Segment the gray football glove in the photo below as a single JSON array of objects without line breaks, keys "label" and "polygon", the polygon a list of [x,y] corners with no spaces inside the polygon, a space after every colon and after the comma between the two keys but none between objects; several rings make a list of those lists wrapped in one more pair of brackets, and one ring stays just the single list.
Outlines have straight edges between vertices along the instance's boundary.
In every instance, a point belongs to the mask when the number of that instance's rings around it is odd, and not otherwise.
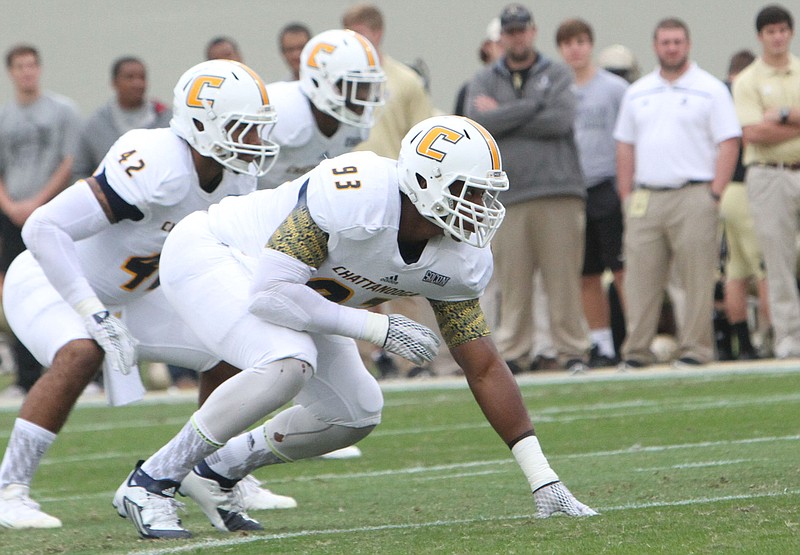
[{"label": "gray football glove", "polygon": [[98,344],[105,353],[103,364],[111,371],[128,374],[137,362],[136,349],[138,342],[130,333],[124,324],[106,310],[89,315],[84,320],[87,331]]},{"label": "gray football glove", "polygon": [[533,492],[533,496],[537,509],[535,516],[537,518],[547,518],[558,513],[563,513],[569,516],[579,517],[586,516],[595,516],[599,514],[594,510],[577,500],[569,490],[559,481],[544,486]]},{"label": "gray football glove", "polygon": [[425,326],[399,314],[392,314],[388,316],[389,322],[387,337],[383,346],[385,350],[403,357],[418,365],[432,361],[438,352],[440,341],[434,332]]}]

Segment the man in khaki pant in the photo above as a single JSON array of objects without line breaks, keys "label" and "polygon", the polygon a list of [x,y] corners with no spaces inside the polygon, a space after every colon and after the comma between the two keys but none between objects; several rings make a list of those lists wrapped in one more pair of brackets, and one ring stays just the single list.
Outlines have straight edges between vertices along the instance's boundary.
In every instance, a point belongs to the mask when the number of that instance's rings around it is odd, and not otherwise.
[{"label": "man in khaki pant", "polygon": [[700,365],[713,358],[712,316],[715,271],[718,261],[717,221],[719,196],[730,179],[738,156],[740,131],[730,94],[723,83],[698,67],[688,59],[691,43],[687,26],[680,19],[668,18],[658,23],[654,35],[654,49],[659,61],[659,67],[633,84],[625,94],[614,134],[617,145],[618,186],[626,211],[624,242],[627,339],[622,348],[623,368],[638,368],[655,361],[649,347],[655,334],[667,279],[674,273],[684,294],[684,313],[679,325],[679,343],[676,365]]},{"label": "man in khaki pant", "polygon": [[797,256],[795,238],[798,232],[798,215],[800,211],[800,59],[790,53],[789,48],[793,34],[793,18],[785,8],[773,5],[761,10],[756,19],[756,28],[763,50],[759,58],[739,74],[733,87],[737,114],[742,125],[745,144],[744,163],[747,167],[746,186],[756,233],[762,248],[766,268],[770,309],[774,331],[774,353],[779,358],[800,357],[800,297],[797,290],[796,273]]}]

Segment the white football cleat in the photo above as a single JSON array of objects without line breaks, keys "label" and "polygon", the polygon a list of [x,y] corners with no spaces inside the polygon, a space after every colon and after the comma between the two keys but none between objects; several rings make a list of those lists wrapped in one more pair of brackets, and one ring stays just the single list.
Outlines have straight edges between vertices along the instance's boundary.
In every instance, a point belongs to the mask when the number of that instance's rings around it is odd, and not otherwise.
[{"label": "white football cleat", "polygon": [[40,506],[29,497],[29,487],[22,484],[10,484],[0,490],[0,526],[15,529],[46,528],[58,528],[63,525],[60,520],[40,510]]},{"label": "white football cleat", "polygon": [[146,539],[152,539],[173,538],[178,539],[191,537],[191,533],[181,526],[181,522],[177,515],[177,509],[183,505],[175,500],[174,495],[179,483],[169,480],[155,480],[149,476],[138,466],[117,489],[112,504],[120,516],[130,519],[140,536]]},{"label": "white football cleat", "polygon": [[358,458],[362,456],[360,448],[355,445],[351,445],[322,455],[318,458],[333,460],[340,460]]},{"label": "white football cleat", "polygon": [[555,514],[562,513],[572,517],[595,516],[599,514],[589,507],[578,501],[568,489],[559,481],[544,486],[536,490],[533,495],[537,509],[535,516],[537,518],[547,518]]},{"label": "white football cleat", "polygon": [[182,481],[178,493],[192,498],[200,507],[209,519],[214,527],[223,532],[243,530],[250,531],[259,531],[264,529],[260,523],[249,516],[245,511],[240,493],[234,488],[230,489],[224,488],[214,479],[201,476],[193,470]]},{"label": "white football cleat", "polygon": [[289,509],[298,507],[295,499],[291,497],[273,493],[269,489],[260,487],[262,483],[252,475],[247,475],[237,483],[234,488],[242,500],[243,506],[245,510],[260,510]]}]

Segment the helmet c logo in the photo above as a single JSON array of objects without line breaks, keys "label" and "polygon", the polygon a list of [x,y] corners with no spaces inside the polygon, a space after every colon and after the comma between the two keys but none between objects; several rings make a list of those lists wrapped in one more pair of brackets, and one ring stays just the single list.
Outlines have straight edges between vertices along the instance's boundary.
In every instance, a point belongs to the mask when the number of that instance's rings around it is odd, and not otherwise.
[{"label": "helmet c logo", "polygon": [[307,66],[314,68],[319,68],[319,65],[317,63],[316,58],[320,51],[330,54],[337,48],[335,46],[327,43],[320,43],[315,45],[309,55],[308,62]]},{"label": "helmet c logo", "polygon": [[208,102],[209,106],[213,106],[214,100],[201,98],[200,96],[206,86],[214,88],[220,88],[225,79],[222,77],[205,75],[198,77],[191,83],[186,102],[187,106],[201,108],[204,106],[203,101]]},{"label": "helmet c logo", "polygon": [[465,136],[463,134],[441,126],[436,126],[427,131],[420,141],[415,151],[422,156],[441,162],[447,154],[434,148],[435,142],[440,139],[444,140],[450,143],[455,144]]}]

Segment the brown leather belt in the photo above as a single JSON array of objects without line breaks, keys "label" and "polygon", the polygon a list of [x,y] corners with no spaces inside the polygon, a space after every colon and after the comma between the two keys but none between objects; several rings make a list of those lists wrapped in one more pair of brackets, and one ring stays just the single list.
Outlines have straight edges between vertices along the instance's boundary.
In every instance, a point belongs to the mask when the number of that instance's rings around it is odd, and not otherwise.
[{"label": "brown leather belt", "polygon": [[752,165],[775,168],[779,169],[792,171],[796,171],[800,170],[800,162],[787,163],[779,162],[758,162]]}]

